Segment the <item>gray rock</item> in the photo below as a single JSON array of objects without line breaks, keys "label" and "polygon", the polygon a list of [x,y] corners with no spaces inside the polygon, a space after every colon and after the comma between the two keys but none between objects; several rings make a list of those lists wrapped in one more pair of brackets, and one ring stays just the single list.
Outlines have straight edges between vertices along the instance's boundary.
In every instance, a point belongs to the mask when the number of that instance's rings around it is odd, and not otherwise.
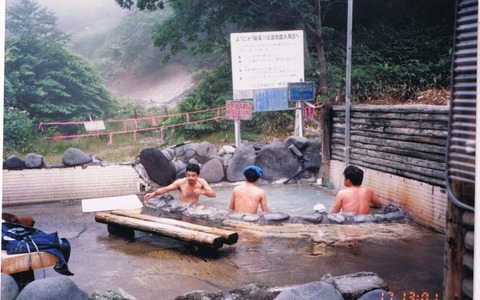
[{"label": "gray rock", "polygon": [[242,218],[246,215],[243,213],[237,213],[233,212],[233,213],[228,214],[228,218],[234,220],[242,220]]},{"label": "gray rock", "polygon": [[92,162],[92,158],[91,157],[80,150],[76,148],[68,148],[64,153],[62,158],[62,162],[67,166],[71,167],[76,166],[80,166]]},{"label": "gray rock", "polygon": [[284,178],[292,178],[297,172],[299,168],[300,164],[298,160],[290,150],[283,143],[278,141],[275,141],[262,148],[258,153],[255,161],[255,165],[259,166],[263,171],[265,180],[276,180]]},{"label": "gray rock", "polygon": [[191,158],[195,158],[195,156],[197,152],[199,147],[199,143],[190,143],[183,146],[184,152],[184,160],[187,161],[191,159]]},{"label": "gray rock", "polygon": [[299,158],[301,158],[303,155],[301,151],[296,147],[294,146],[296,145],[291,144],[293,145],[288,146],[288,147],[292,152],[294,154]]},{"label": "gray rock", "polygon": [[398,300],[398,298],[391,295],[387,291],[380,289],[375,289],[377,290],[373,290],[364,294],[359,298],[356,300],[377,300],[381,299],[390,300]]},{"label": "gray rock", "polygon": [[217,150],[213,144],[203,141],[205,142],[202,142],[198,145],[195,157],[199,162],[199,163],[203,164],[209,160],[213,158],[217,158],[218,154]]},{"label": "gray rock", "polygon": [[228,181],[232,182],[241,181],[245,180],[243,173],[244,168],[255,163],[256,156],[255,155],[255,150],[247,143],[241,143],[230,160],[228,166],[226,170],[226,177]]},{"label": "gray rock", "polygon": [[265,220],[270,221],[282,221],[287,220],[291,217],[288,214],[280,212],[268,212],[263,214],[263,216]]},{"label": "gray rock", "polygon": [[24,162],[21,158],[16,155],[11,155],[5,160],[4,165],[7,169],[13,169],[11,170],[19,169],[23,169],[25,166]]},{"label": "gray rock", "polygon": [[358,299],[362,295],[369,291],[373,290],[378,289],[388,290],[388,286],[385,281],[376,274],[372,272],[359,272],[340,276],[336,276],[328,278],[326,282],[333,280],[333,284],[336,289],[341,293],[346,300],[351,300]]},{"label": "gray rock", "polygon": [[168,185],[174,181],[176,177],[175,169],[172,162],[167,159],[160,150],[152,148],[146,148],[141,151],[139,156],[140,160],[146,171],[150,179],[159,185],[164,186]]},{"label": "gray rock", "polygon": [[298,136],[290,136],[284,140],[284,144],[288,147],[292,145],[299,149],[302,149],[309,145],[309,141],[307,138]]},{"label": "gray rock", "polygon": [[404,213],[401,211],[395,211],[397,212],[393,212],[386,214],[386,219],[391,220],[397,220],[402,219],[406,217]]},{"label": "gray rock", "polygon": [[312,171],[316,173],[318,172],[322,164],[321,157],[321,141],[319,140],[312,140],[306,147],[303,151],[303,163],[302,167],[307,170]]},{"label": "gray rock", "polygon": [[173,165],[175,169],[176,174],[176,178],[180,178],[185,176],[186,163],[180,160],[174,160],[173,163]]},{"label": "gray rock", "polygon": [[18,285],[12,276],[8,275],[9,274],[2,273],[1,276],[1,295],[0,299],[7,300],[13,300],[17,297],[19,293],[19,289]]},{"label": "gray rock", "polygon": [[218,152],[218,155],[221,156],[228,154],[233,154],[235,152],[236,148],[232,146],[227,145],[223,145]]},{"label": "gray rock", "polygon": [[345,217],[343,215],[339,214],[328,214],[327,217],[328,220],[333,223],[340,224],[344,223],[345,221]]},{"label": "gray rock", "polygon": [[316,213],[318,214],[310,214],[304,215],[303,214],[302,219],[311,223],[321,223],[323,219],[323,216],[324,215]]},{"label": "gray rock", "polygon": [[243,218],[242,220],[246,222],[256,222],[260,219],[260,215],[256,214],[246,214]]},{"label": "gray rock", "polygon": [[35,168],[39,168],[43,166],[44,164],[43,157],[41,154],[33,153],[28,153],[25,158],[25,167],[31,169]]},{"label": "gray rock", "polygon": [[48,278],[38,279],[33,281],[25,286],[16,299],[17,300],[62,300],[66,299],[73,300],[88,300],[88,294],[84,291],[78,288],[78,286],[70,279],[66,277],[46,277]]},{"label": "gray rock", "polygon": [[332,285],[324,282],[311,282],[306,284],[296,286],[284,290],[274,299],[277,300],[344,300],[344,299],[339,291],[335,289]]},{"label": "gray rock", "polygon": [[361,215],[357,215],[353,216],[353,222],[357,223],[361,223],[376,222],[377,220],[377,219],[374,215],[366,214],[359,214]]},{"label": "gray rock", "polygon": [[171,161],[173,161],[175,157],[175,151],[173,149],[169,148],[167,149],[162,150],[162,152],[167,159]]},{"label": "gray rock", "polygon": [[220,182],[224,179],[225,175],[222,162],[217,158],[211,158],[211,159],[205,162],[202,166],[200,176],[210,183],[216,183]]}]

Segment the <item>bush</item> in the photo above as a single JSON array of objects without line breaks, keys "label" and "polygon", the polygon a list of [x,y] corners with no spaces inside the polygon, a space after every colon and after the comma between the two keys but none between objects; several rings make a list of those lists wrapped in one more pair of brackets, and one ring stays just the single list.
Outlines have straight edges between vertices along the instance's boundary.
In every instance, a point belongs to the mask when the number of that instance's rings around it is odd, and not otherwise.
[{"label": "bush", "polygon": [[6,153],[18,151],[25,153],[31,148],[36,138],[38,137],[35,131],[36,126],[33,121],[29,117],[28,112],[20,110],[16,108],[11,107],[4,110],[4,135],[3,139],[4,147],[4,152]]}]

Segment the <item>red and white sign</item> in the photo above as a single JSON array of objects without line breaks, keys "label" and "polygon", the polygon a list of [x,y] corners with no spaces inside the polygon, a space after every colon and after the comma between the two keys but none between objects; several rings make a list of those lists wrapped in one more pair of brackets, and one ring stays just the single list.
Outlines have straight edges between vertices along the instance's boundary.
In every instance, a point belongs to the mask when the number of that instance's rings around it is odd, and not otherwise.
[{"label": "red and white sign", "polygon": [[225,109],[225,113],[226,119],[233,120],[249,120],[252,118],[253,106],[253,101],[245,100],[239,101],[227,100],[226,103]]}]

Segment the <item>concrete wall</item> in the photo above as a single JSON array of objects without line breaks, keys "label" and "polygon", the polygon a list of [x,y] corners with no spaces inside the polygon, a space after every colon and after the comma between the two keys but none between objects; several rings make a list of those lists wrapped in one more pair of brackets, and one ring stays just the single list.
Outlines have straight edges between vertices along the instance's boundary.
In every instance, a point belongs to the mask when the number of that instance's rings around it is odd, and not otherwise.
[{"label": "concrete wall", "polygon": [[129,165],[109,165],[107,166],[89,166],[85,168],[79,167],[63,168],[41,169],[27,169],[19,171],[11,170],[3,170],[3,206],[18,204],[45,202],[65,200],[71,200],[108,197],[135,194],[139,193],[139,176],[133,168]]},{"label": "concrete wall", "polygon": [[[398,206],[405,210],[414,221],[425,226],[441,232],[445,232],[446,226],[447,198],[447,194],[444,188],[432,185],[418,181],[401,177],[395,175],[361,167],[364,172],[364,179],[363,184],[372,188],[384,205],[391,204]],[[330,160],[330,180],[333,184],[335,189],[341,189],[345,188],[343,184],[343,172],[345,165],[344,161]]]}]

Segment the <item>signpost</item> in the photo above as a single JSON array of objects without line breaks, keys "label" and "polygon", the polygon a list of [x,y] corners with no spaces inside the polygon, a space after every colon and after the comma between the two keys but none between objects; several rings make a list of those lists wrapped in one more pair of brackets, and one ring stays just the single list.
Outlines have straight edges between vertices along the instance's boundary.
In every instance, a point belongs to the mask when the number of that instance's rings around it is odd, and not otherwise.
[{"label": "signpost", "polygon": [[[232,66],[233,100],[254,99],[256,108],[266,111],[270,108],[276,109],[288,109],[288,101],[285,97],[288,82],[302,82],[304,78],[304,32],[300,30],[287,31],[257,32],[235,33],[230,34]],[[235,120],[235,130],[236,146],[240,145],[240,120]],[[276,103],[267,103],[272,100]]]}]

